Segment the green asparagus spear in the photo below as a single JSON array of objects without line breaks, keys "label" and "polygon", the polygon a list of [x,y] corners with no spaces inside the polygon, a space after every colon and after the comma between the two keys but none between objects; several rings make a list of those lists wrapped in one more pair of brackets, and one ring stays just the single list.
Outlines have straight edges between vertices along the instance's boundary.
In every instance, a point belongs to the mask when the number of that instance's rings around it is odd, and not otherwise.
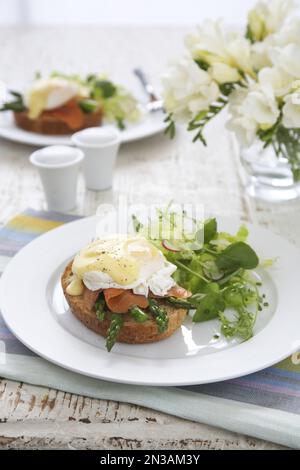
[{"label": "green asparagus spear", "polygon": [[159,333],[162,333],[167,330],[168,326],[168,318],[166,310],[162,307],[153,299],[149,299],[149,307],[151,312],[155,317]]},{"label": "green asparagus spear", "polygon": [[182,299],[171,297],[170,297],[166,299],[168,303],[169,303],[175,306],[181,307],[187,309],[191,309],[191,305],[188,299]]},{"label": "green asparagus spear", "polygon": [[141,323],[142,323],[148,320],[149,318],[149,316],[142,310],[139,307],[135,306],[130,309],[131,316],[132,315],[136,322]]},{"label": "green asparagus spear", "polygon": [[119,314],[113,314],[111,318],[111,322],[107,333],[106,344],[107,351],[110,352],[116,341],[119,333],[124,323],[123,316]]},{"label": "green asparagus spear", "polygon": [[17,101],[8,102],[3,104],[1,108],[0,106],[0,111],[5,111],[9,110],[17,112],[21,112],[25,110],[26,108],[24,105],[23,101],[19,100],[15,100]]},{"label": "green asparagus spear", "polygon": [[104,309],[105,305],[105,301],[103,295],[100,294],[95,304],[95,307],[96,315],[99,321],[103,321],[105,317],[105,311]]}]

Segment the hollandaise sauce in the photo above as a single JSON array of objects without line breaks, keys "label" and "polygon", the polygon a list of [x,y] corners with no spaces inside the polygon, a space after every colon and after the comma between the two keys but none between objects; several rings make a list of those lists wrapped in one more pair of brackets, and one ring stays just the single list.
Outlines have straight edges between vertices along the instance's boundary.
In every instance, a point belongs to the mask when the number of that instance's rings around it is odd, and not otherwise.
[{"label": "hollandaise sauce", "polygon": [[102,239],[98,239],[94,241],[76,255],[73,262],[72,270],[78,279],[82,279],[86,273],[93,271],[99,271],[106,274],[111,277],[114,282],[122,286],[130,285],[138,280],[140,270],[144,263],[156,257],[160,252],[150,243],[146,239],[137,237],[129,237],[125,235],[117,235]]}]

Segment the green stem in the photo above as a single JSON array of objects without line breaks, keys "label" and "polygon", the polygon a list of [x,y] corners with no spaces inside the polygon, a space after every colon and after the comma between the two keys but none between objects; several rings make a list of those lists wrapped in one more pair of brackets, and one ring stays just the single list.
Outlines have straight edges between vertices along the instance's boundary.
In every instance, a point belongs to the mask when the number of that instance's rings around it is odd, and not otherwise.
[{"label": "green stem", "polygon": [[212,282],[208,280],[203,276],[189,268],[185,265],[179,261],[174,261],[174,264],[190,273],[199,278],[205,282],[207,283]]}]

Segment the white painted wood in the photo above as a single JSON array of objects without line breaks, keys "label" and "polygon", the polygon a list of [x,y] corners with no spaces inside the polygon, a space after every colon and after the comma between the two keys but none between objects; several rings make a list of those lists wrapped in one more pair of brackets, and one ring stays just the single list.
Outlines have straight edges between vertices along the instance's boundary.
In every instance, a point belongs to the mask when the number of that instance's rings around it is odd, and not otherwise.
[{"label": "white painted wood", "polygon": [[0,385],[0,414],[1,418],[0,431],[0,448],[19,448],[100,449],[192,449],[196,450],[219,449],[274,449],[280,447],[275,445],[214,428],[209,426],[191,422],[136,406],[101,400],[91,399],[39,387],[1,380]]},{"label": "white painted wood", "polygon": [[[127,449],[131,448],[216,449],[280,448],[278,446],[204,425],[190,422],[136,406],[87,398],[38,387],[3,380],[0,384],[0,448],[68,448]],[[130,203],[168,201],[173,198],[179,201],[203,203],[206,214],[233,215],[265,225],[300,245],[300,202],[273,206],[249,200],[245,194],[240,175],[240,164],[229,136],[224,129],[224,117],[220,116],[215,124],[208,129],[207,136],[209,147],[205,148],[199,143],[192,145],[187,133],[180,131],[173,142],[160,135],[144,141],[121,146],[112,190],[97,193],[85,190],[81,175],[78,194],[78,206],[75,213],[89,215],[94,213],[98,205],[104,202],[116,203],[120,195],[126,195]],[[158,87],[159,76],[168,60],[182,49],[182,36],[186,30],[182,28],[74,28],[67,30],[46,28],[34,29],[2,28],[0,32],[0,77],[10,84],[30,79],[35,70],[48,71],[54,69],[84,73],[104,70],[133,87],[136,83],[130,69],[137,65],[143,66]],[[0,223],[4,223],[10,218],[27,207],[44,208],[44,197],[36,171],[29,165],[28,157],[33,148],[0,140]]]}]

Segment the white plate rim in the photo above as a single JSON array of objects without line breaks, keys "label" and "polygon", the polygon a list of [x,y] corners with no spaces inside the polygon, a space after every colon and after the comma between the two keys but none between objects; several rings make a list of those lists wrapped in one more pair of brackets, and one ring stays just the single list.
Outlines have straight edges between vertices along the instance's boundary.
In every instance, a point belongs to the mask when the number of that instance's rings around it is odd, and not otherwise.
[{"label": "white plate rim", "polygon": [[[38,146],[61,145],[72,145],[71,136],[65,136],[45,135],[32,132],[26,131],[17,127],[13,121],[13,118],[11,114],[0,113],[0,137],[7,140],[28,145]],[[164,116],[160,110],[155,113],[147,113],[145,120],[135,125],[132,125],[123,131],[121,131],[121,142],[124,144],[134,142],[163,133],[165,129]],[[161,115],[161,120],[157,118]],[[4,113],[10,113],[9,111]]]},{"label": "white plate rim", "polygon": [[[62,328],[51,314],[47,315],[47,333],[52,332],[56,342],[47,343],[42,318],[29,319],[32,325],[39,333],[38,337],[33,338],[32,331],[24,331],[21,317],[13,313],[24,304],[24,299],[29,302],[31,311],[47,309],[46,297],[41,291],[30,297],[23,284],[23,290],[18,289],[18,296],[14,295],[15,282],[21,279],[20,269],[36,255],[42,256],[48,246],[55,246],[60,252],[47,258],[47,267],[42,265],[38,274],[41,284],[45,283],[57,266],[58,257],[70,258],[83,244],[82,232],[86,231],[93,235],[97,220],[95,215],[63,225],[37,238],[24,247],[8,264],[0,280],[0,304],[3,317],[8,326],[19,340],[40,356],[66,369],[91,377],[116,382],[140,385],[173,386],[194,385],[222,381],[250,374],[281,361],[300,348],[300,317],[297,313],[297,275],[292,279],[286,279],[287,269],[294,270],[298,275],[300,262],[300,250],[282,238],[263,228],[249,225],[250,231],[250,241],[254,246],[258,244],[265,249],[267,257],[278,250],[285,255],[280,257],[271,275],[276,286],[283,286],[284,290],[279,297],[277,311],[267,327],[250,340],[238,346],[240,354],[236,354],[236,347],[205,356],[198,356],[187,358],[163,360],[139,358],[132,356],[126,356],[113,352],[109,354],[76,338]],[[25,282],[33,281],[34,271],[31,266]],[[233,220],[229,223],[238,226],[239,222]],[[79,353],[74,360],[74,350]],[[67,242],[72,237],[72,243]]]}]

